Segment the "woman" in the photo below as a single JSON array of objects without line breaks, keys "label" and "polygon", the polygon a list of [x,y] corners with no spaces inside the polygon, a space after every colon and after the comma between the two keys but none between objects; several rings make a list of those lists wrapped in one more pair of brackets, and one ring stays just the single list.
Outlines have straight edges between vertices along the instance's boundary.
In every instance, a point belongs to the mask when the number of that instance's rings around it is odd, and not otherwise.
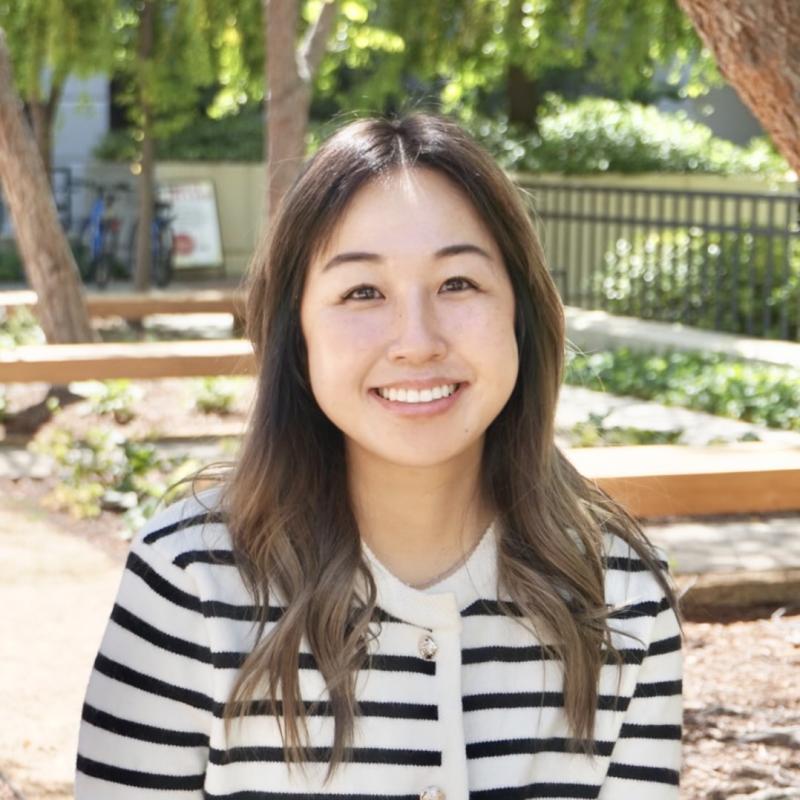
[{"label": "woman", "polygon": [[289,193],[249,274],[247,328],[259,365],[257,399],[237,463],[212,489],[172,505],[151,520],[135,541],[88,689],[80,736],[76,795],[79,799],[140,797],[311,798],[677,798],[681,727],[681,643],[675,597],[663,560],[631,518],[575,470],[554,445],[554,416],[564,360],[563,311],[521,196],[493,161],[456,124],[422,114],[395,121],[363,120],[347,125],[321,146]]}]

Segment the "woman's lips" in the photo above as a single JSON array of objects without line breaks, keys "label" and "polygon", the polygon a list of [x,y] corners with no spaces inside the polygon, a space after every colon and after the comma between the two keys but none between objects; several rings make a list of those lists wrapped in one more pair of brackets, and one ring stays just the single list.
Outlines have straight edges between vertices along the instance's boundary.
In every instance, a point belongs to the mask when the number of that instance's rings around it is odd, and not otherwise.
[{"label": "woman's lips", "polygon": [[[449,396],[434,400],[412,403],[395,400],[389,400],[380,395],[377,389],[370,390],[370,394],[385,408],[402,416],[429,416],[436,415],[446,412],[458,401],[468,384],[464,382],[456,384],[456,390]],[[434,383],[429,386],[441,385]],[[411,384],[404,384],[404,386],[411,386]]]}]

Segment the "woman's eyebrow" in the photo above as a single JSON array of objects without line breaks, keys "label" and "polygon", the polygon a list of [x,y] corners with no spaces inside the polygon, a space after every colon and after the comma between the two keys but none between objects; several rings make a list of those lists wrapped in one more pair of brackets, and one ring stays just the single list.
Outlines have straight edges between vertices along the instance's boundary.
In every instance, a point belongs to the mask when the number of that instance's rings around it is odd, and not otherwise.
[{"label": "woman's eyebrow", "polygon": [[[322,272],[346,262],[372,262],[379,263],[385,260],[380,254],[362,251],[353,251],[338,254],[331,258],[322,268]],[[478,255],[489,261],[493,260],[487,251],[477,245],[469,243],[457,243],[440,248],[433,255],[435,259],[439,259],[469,253]]]}]

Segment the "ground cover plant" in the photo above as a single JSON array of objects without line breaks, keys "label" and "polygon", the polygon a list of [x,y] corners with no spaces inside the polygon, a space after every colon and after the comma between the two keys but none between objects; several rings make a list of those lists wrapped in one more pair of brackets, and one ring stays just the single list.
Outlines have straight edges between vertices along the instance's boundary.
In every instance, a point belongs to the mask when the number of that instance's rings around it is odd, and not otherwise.
[{"label": "ground cover plant", "polygon": [[721,354],[677,351],[664,353],[640,352],[624,347],[589,354],[570,353],[565,379],[567,383],[619,395],[631,396],[696,410],[790,431],[800,431],[800,369],[731,359]]}]

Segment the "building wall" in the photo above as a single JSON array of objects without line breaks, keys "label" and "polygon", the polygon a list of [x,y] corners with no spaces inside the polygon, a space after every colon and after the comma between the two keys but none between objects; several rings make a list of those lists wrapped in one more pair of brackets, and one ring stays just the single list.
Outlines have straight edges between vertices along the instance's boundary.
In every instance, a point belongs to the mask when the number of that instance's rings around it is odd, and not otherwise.
[{"label": "building wall", "polygon": [[87,162],[91,161],[93,150],[109,130],[109,110],[110,98],[108,78],[102,74],[85,79],[71,78],[66,82],[54,129],[54,165],[58,167],[68,167],[75,171],[82,172]]}]

